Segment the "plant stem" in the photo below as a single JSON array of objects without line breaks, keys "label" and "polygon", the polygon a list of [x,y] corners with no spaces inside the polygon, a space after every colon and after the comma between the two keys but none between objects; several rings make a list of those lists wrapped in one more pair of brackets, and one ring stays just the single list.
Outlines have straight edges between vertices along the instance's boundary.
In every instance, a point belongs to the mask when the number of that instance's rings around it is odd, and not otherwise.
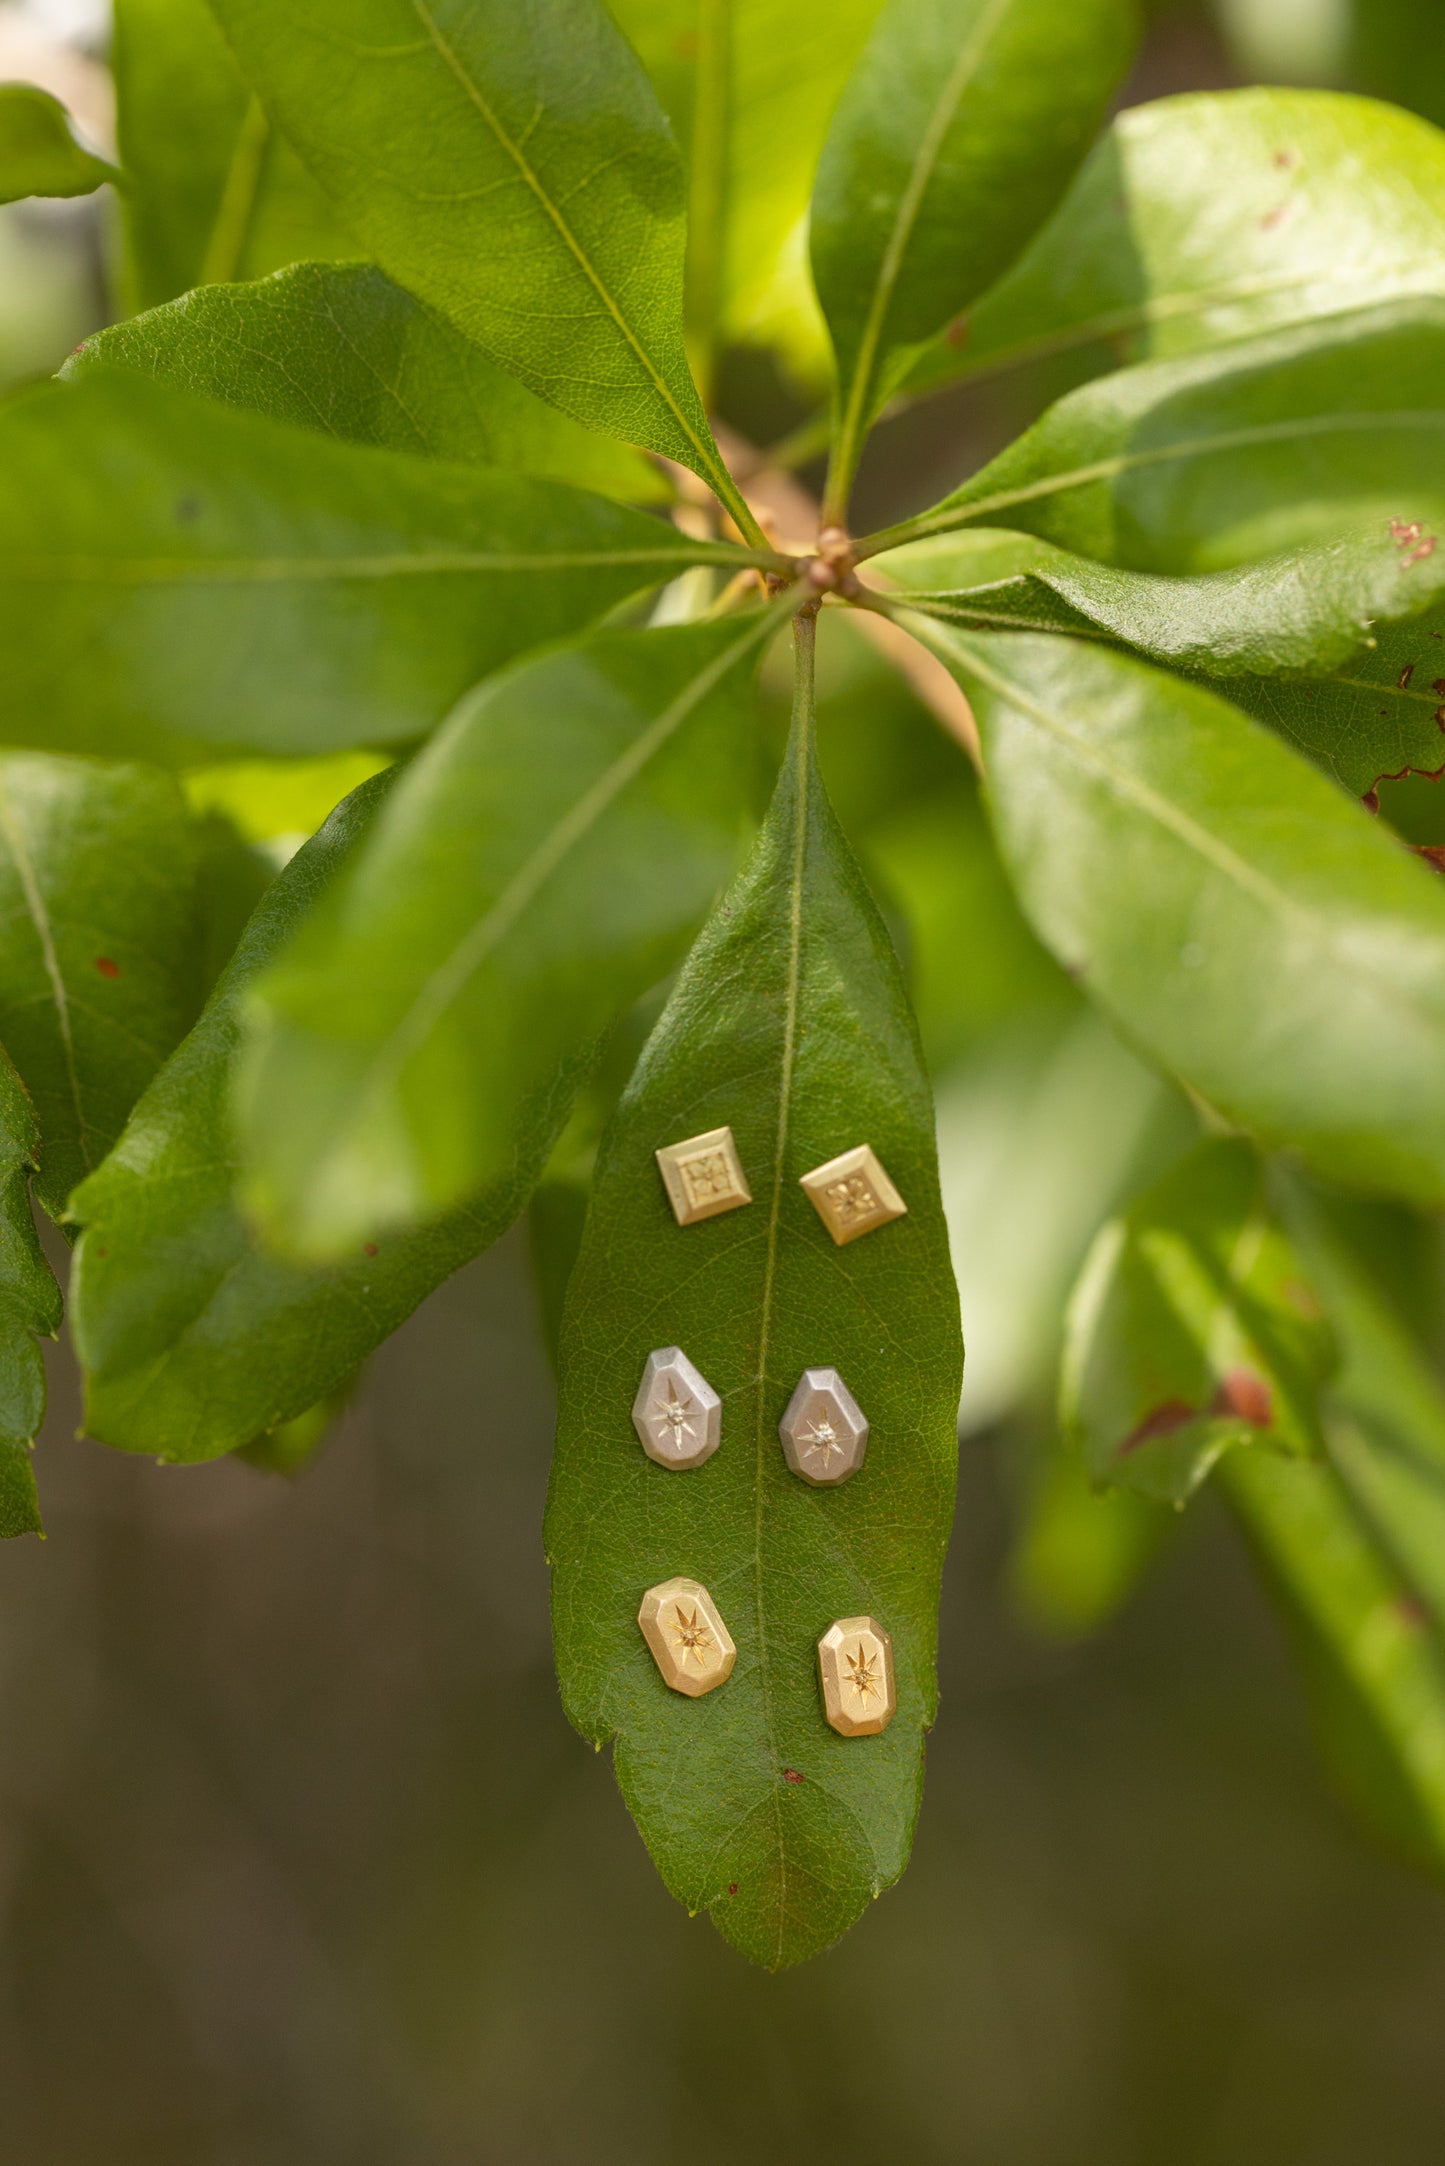
[{"label": "plant stem", "polygon": [[253,222],[271,130],[260,101],[252,95],[241,122],[214,223],[200,269],[199,284],[231,283],[239,272]]}]

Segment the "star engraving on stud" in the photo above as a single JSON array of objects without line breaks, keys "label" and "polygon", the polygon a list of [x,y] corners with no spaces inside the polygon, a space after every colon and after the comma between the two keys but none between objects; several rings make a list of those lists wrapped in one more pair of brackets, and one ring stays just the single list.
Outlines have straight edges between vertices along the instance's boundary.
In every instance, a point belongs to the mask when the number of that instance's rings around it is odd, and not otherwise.
[{"label": "star engraving on stud", "polygon": [[700,1466],[717,1449],[721,1438],[721,1399],[679,1347],[669,1347],[650,1353],[632,1409],[633,1425],[645,1452],[655,1463],[678,1471]]},{"label": "star engraving on stud", "polygon": [[872,1617],[862,1616],[839,1620],[818,1640],[818,1663],[826,1720],[837,1733],[849,1738],[879,1734],[893,1718],[897,1705],[892,1643],[888,1632]]},{"label": "star engraving on stud", "polygon": [[844,1245],[905,1214],[908,1207],[871,1147],[865,1144],[843,1153],[801,1177],[801,1183],[836,1245]]},{"label": "star engraving on stud", "polygon": [[647,1590],[638,1613],[638,1624],[662,1678],[669,1688],[691,1698],[699,1698],[727,1681],[736,1660],[736,1648],[717,1609],[706,1589],[691,1578],[678,1577]]},{"label": "star engraving on stud", "polygon": [[793,1473],[814,1486],[835,1486],[849,1479],[861,1466],[869,1437],[869,1424],[860,1407],[836,1370],[829,1368],[805,1369],[780,1422],[779,1432],[788,1466]]}]

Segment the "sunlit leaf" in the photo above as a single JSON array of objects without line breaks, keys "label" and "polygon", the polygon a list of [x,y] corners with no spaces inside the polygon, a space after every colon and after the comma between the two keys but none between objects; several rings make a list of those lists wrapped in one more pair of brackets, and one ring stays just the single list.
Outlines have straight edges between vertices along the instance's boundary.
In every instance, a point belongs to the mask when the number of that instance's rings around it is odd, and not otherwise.
[{"label": "sunlit leaf", "polygon": [[74,197],[88,194],[117,175],[106,161],[85,150],[76,138],[64,107],[46,91],[24,83],[0,83],[0,205],[31,197]]}]

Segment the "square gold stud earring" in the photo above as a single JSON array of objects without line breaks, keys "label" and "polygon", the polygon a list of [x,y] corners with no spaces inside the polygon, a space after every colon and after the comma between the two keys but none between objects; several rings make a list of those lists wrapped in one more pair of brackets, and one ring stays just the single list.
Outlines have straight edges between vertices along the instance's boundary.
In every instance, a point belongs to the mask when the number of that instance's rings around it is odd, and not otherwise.
[{"label": "square gold stud earring", "polygon": [[677,1223],[684,1227],[751,1203],[752,1199],[730,1128],[723,1126],[657,1150],[655,1155]]},{"label": "square gold stud earring", "polygon": [[865,1144],[845,1152],[801,1177],[801,1183],[836,1245],[842,1246],[906,1214],[907,1206],[871,1147]]}]

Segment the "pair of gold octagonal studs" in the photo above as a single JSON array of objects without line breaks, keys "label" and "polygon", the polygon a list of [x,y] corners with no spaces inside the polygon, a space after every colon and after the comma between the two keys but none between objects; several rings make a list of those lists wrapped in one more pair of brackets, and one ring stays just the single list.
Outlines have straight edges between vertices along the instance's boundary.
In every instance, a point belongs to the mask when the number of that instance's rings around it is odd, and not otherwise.
[{"label": "pair of gold octagonal studs", "polygon": [[[693,1579],[678,1577],[647,1590],[637,1621],[664,1681],[675,1691],[697,1699],[727,1682],[736,1660],[736,1647],[708,1591]],[[878,1734],[887,1727],[896,1710],[896,1686],[892,1643],[889,1633],[869,1615],[838,1620],[818,1639],[817,1662],[826,1718],[831,1727],[845,1738]]]}]

